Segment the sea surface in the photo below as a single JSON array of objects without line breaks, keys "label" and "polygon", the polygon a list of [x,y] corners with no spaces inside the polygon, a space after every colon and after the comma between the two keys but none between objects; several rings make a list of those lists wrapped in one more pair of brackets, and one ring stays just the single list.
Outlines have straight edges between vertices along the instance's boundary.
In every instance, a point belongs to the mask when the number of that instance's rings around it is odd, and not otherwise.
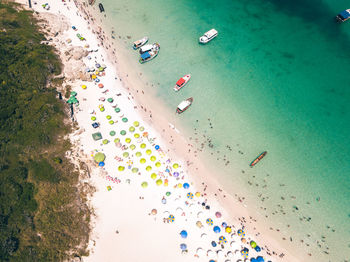
[{"label": "sea surface", "polygon": [[[162,100],[173,110],[184,98],[193,97],[194,101],[190,109],[180,116],[176,124],[182,125],[186,137],[203,149],[199,156],[207,159],[220,181],[232,195],[244,196],[249,207],[256,210],[260,219],[268,226],[281,231],[274,236],[304,253],[313,253],[309,261],[344,261],[350,258],[350,22],[339,24],[334,23],[334,16],[350,6],[346,0],[331,1],[301,0],[220,0],[214,1],[200,0],[102,0],[107,16],[105,24],[124,40],[115,39],[126,50],[130,50],[130,60],[134,61],[135,70],[143,71],[153,83],[157,86],[157,97]],[[148,35],[151,43],[159,42],[162,47],[157,58],[143,65],[138,64],[138,54],[130,48],[132,42]],[[211,28],[218,29],[219,36],[207,45],[198,45],[198,37]],[[193,74],[190,83],[176,94],[172,88],[179,78],[188,73]],[[249,168],[249,163],[263,151],[268,151],[267,156],[253,168]]]}]

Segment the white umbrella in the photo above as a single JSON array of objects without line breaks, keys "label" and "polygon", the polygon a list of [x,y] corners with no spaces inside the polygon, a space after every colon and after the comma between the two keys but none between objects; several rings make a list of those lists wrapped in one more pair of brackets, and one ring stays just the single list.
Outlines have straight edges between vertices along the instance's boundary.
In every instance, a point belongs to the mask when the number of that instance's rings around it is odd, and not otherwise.
[{"label": "white umbrella", "polygon": [[232,246],[233,248],[235,241],[231,241],[230,244],[231,248]]},{"label": "white umbrella", "polygon": [[219,259],[223,259],[224,257],[224,252],[221,250],[217,250],[216,252]]},{"label": "white umbrella", "polygon": [[205,234],[204,232],[202,235],[201,233],[201,238],[206,238],[207,236],[206,232]]},{"label": "white umbrella", "polygon": [[201,211],[197,213],[197,218],[199,218],[202,214],[203,216],[203,212]]},{"label": "white umbrella", "polygon": [[227,257],[232,258],[234,256],[232,252],[230,251],[227,252]]},{"label": "white umbrella", "polygon": [[183,209],[181,207],[177,207],[179,208],[176,208],[176,212],[181,213],[183,212]]},{"label": "white umbrella", "polygon": [[200,256],[204,255],[204,250],[201,248],[197,248],[196,253],[199,257]]},{"label": "white umbrella", "polygon": [[232,260],[229,259],[225,260],[225,262],[232,262],[230,261]]},{"label": "white umbrella", "polygon": [[215,253],[211,250],[209,250],[207,251],[207,255],[210,259],[211,258],[215,257]]}]

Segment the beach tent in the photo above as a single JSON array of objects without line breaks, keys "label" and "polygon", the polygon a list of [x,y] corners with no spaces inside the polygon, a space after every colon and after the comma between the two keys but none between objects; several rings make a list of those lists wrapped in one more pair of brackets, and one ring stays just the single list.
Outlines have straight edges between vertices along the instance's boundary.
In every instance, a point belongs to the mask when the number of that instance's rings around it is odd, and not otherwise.
[{"label": "beach tent", "polygon": [[98,133],[93,133],[92,136],[95,141],[102,139],[102,136],[100,132],[96,132]]},{"label": "beach tent", "polygon": [[100,152],[99,152],[95,154],[94,159],[96,162],[103,162],[105,159],[105,154],[104,154]]}]

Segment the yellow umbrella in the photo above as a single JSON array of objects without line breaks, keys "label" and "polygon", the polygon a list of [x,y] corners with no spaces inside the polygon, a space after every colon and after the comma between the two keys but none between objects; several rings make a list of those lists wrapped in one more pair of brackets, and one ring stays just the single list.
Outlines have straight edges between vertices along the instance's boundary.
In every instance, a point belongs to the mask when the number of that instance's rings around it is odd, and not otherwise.
[{"label": "yellow umbrella", "polygon": [[135,138],[139,138],[141,136],[137,133],[135,133],[134,136]]},{"label": "yellow umbrella", "polygon": [[196,192],[195,195],[196,197],[200,197],[201,196],[200,192]]},{"label": "yellow umbrella", "polygon": [[147,155],[149,155],[153,152],[149,149],[147,149],[146,152]]},{"label": "yellow umbrella", "polygon": [[156,162],[155,165],[156,167],[160,167],[161,165],[161,163],[160,162]]},{"label": "yellow umbrella", "polygon": [[152,169],[152,167],[151,166],[147,166],[146,169],[147,171],[151,171]]},{"label": "yellow umbrella", "polygon": [[141,165],[142,164],[146,163],[146,159],[142,158],[140,160]]},{"label": "yellow umbrella", "polygon": [[125,141],[126,143],[130,143],[131,141],[131,139],[130,138],[126,138]]},{"label": "yellow umbrella", "polygon": [[96,79],[97,77],[94,73],[91,77],[92,79]]},{"label": "yellow umbrella", "polygon": [[86,85],[82,85],[82,89],[86,89],[88,87]]},{"label": "yellow umbrella", "polygon": [[144,149],[146,146],[147,145],[143,143],[139,146]]},{"label": "yellow umbrella", "polygon": [[229,226],[225,228],[225,232],[227,233],[231,233],[232,231],[231,226],[230,228]]},{"label": "yellow umbrella", "polygon": [[159,178],[156,182],[156,183],[158,186],[162,185],[163,181],[160,179]]},{"label": "yellow umbrella", "polygon": [[156,179],[157,177],[158,176],[154,173],[152,173],[151,176],[152,179]]},{"label": "yellow umbrella", "polygon": [[151,156],[150,159],[151,161],[155,161],[156,159],[156,157],[155,156]]},{"label": "yellow umbrella", "polygon": [[124,171],[125,167],[123,166],[119,166],[118,169],[120,171]]},{"label": "yellow umbrella", "polygon": [[173,168],[177,169],[179,166],[177,163],[174,163],[173,166]]}]

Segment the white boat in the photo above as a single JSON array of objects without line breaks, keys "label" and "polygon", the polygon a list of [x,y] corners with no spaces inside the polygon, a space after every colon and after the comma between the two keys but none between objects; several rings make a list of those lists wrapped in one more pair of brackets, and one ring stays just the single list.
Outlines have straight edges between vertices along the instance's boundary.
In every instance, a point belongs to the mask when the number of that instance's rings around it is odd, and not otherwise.
[{"label": "white boat", "polygon": [[[152,44],[154,45],[146,45],[151,47],[150,49],[147,47],[147,51],[146,51],[142,53],[140,49],[141,56],[139,60],[140,63],[142,64],[151,60],[157,56],[159,52],[160,48],[160,45],[157,43]],[[142,49],[144,47],[146,47],[146,46],[144,46],[140,48]]]},{"label": "white boat", "polygon": [[337,22],[341,23],[346,21],[346,20],[350,19],[350,9],[347,9],[343,11],[336,16],[336,18]]},{"label": "white boat", "polygon": [[199,42],[203,44],[205,44],[212,40],[213,39],[218,35],[218,33],[215,29],[211,29],[202,36],[199,38]]},{"label": "white boat", "polygon": [[191,97],[181,102],[178,106],[176,112],[180,114],[181,113],[188,109],[191,104],[192,104],[193,100],[193,98]]},{"label": "white boat", "polygon": [[148,44],[143,46],[142,46],[139,51],[140,54],[144,54],[143,53],[151,51],[153,47],[153,44]]},{"label": "white boat", "polygon": [[178,91],[187,84],[188,81],[190,80],[191,76],[192,75],[188,74],[184,76],[177,81],[174,87],[174,90],[177,91]]},{"label": "white boat", "polygon": [[136,50],[144,45],[148,42],[148,37],[143,37],[142,39],[138,40],[133,43],[133,49]]}]

